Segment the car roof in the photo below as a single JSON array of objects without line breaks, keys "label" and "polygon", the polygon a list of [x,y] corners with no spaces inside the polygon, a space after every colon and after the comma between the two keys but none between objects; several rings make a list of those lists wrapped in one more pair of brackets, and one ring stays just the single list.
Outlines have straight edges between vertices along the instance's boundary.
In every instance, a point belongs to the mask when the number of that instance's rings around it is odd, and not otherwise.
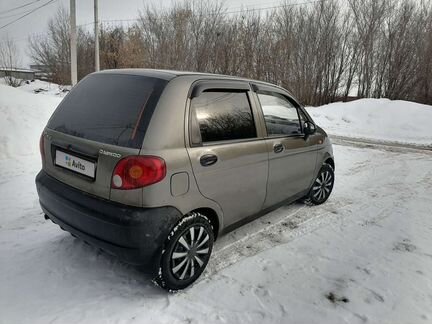
[{"label": "car roof", "polygon": [[241,77],[219,74],[207,73],[188,71],[169,70],[155,69],[133,68],[128,69],[115,69],[105,70],[95,73],[102,74],[122,74],[142,76],[153,77],[158,78],[169,81],[177,77],[184,76],[196,76],[197,81],[198,80],[204,77],[231,80],[238,80],[263,84],[283,89],[283,90],[288,91],[279,86],[274,84],[262,81],[245,78]]}]

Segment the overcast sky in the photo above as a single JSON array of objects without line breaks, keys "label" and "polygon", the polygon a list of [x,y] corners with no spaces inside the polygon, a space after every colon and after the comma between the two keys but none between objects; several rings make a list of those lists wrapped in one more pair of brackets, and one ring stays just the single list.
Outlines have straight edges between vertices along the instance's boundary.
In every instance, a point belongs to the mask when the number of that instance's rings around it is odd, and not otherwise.
[{"label": "overcast sky", "polygon": [[[21,53],[23,67],[30,63],[26,50],[27,38],[32,35],[42,35],[46,32],[47,22],[55,13],[59,6],[69,7],[70,0],[57,0],[5,28],[1,27],[33,9],[39,7],[50,0],[39,0],[35,3],[13,11],[7,11],[13,8],[30,3],[37,0],[0,0],[0,41],[8,34],[17,44]],[[100,20],[127,19],[133,19],[137,17],[138,10],[142,9],[147,3],[159,6],[170,6],[176,1],[170,0],[99,0],[99,12]],[[255,8],[263,8],[271,6],[280,5],[281,1],[275,0],[260,1],[258,0],[225,0],[225,6],[230,10],[235,10]],[[86,24],[92,21],[93,17],[93,0],[76,0],[77,4],[77,25]],[[292,3],[305,2],[301,0],[291,0]],[[125,25],[129,22],[121,22]],[[90,24],[87,28],[91,28]]]}]

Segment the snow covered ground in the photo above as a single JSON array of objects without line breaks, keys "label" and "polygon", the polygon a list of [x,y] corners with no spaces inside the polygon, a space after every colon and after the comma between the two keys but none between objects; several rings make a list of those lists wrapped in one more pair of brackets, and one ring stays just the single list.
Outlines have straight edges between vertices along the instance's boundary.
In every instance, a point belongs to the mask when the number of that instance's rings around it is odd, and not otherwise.
[{"label": "snow covered ground", "polygon": [[428,145],[432,144],[432,131],[431,127],[432,115],[432,106],[425,105],[404,101],[393,101],[386,99],[362,99],[347,103],[335,103],[318,107],[308,107],[308,111],[317,123],[325,129],[330,134],[351,137],[406,143]]},{"label": "snow covered ground", "polygon": [[50,95],[46,96],[38,94],[29,93],[18,88],[13,88],[0,83],[0,159],[10,158],[13,159],[23,156],[29,156],[33,158],[39,154],[39,138],[47,121],[62,98]]},{"label": "snow covered ground", "polygon": [[[62,86],[57,84],[39,80],[25,81],[16,89],[23,90],[30,93],[35,93],[47,95],[52,96],[64,97],[67,93],[71,86]],[[0,85],[6,85],[5,80],[0,78]]]},{"label": "snow covered ground", "polygon": [[[431,249],[432,219],[430,212],[432,205],[432,154],[426,151],[393,152],[334,145],[337,167],[334,193],[327,203],[318,207],[311,207],[298,203],[283,207],[222,237],[217,241],[212,259],[202,279],[190,288],[177,294],[168,294],[153,285],[139,271],[79,241],[44,219],[37,200],[34,178],[40,167],[38,148],[39,135],[47,119],[60,99],[53,96],[34,94],[0,85],[0,137],[3,141],[0,150],[0,323],[285,323],[432,323],[432,253]],[[312,108],[319,113],[321,108]]]}]

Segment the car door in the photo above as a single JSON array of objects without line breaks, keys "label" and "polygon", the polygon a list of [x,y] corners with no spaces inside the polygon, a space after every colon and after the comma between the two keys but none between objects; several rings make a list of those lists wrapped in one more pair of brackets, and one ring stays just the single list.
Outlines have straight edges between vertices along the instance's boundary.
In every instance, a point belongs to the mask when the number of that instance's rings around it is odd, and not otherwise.
[{"label": "car door", "polygon": [[194,175],[199,189],[202,195],[218,203],[223,211],[224,226],[228,226],[261,211],[265,199],[268,170],[268,160],[267,145],[262,135],[262,126],[257,128],[259,121],[256,109],[252,104],[250,85],[246,82],[224,80],[223,82],[215,81],[202,81],[194,85],[190,101],[189,124],[189,145],[188,150]]},{"label": "car door", "polygon": [[282,202],[303,192],[309,188],[312,182],[316,165],[317,155],[317,142],[313,135],[305,136],[301,120],[306,121],[308,116],[288,93],[278,88],[265,85],[254,85],[256,97],[261,107],[267,133],[266,136],[266,143],[269,156],[269,173],[267,187],[267,193],[264,206],[266,208]]}]

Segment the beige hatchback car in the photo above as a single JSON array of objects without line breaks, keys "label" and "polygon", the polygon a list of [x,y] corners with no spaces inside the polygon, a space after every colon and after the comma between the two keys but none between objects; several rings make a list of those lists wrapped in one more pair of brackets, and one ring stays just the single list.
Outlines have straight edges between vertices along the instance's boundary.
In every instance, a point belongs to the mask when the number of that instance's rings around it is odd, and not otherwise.
[{"label": "beige hatchback car", "polygon": [[168,290],[183,289],[195,281],[204,270],[209,260],[214,242],[218,236],[279,206],[302,198],[312,204],[321,204],[327,200],[333,188],[335,167],[331,143],[325,132],[315,124],[308,114],[289,92],[277,86],[263,82],[227,76],[186,72],[138,69],[110,70],[91,74],[78,83],[59,105],[42,133],[40,144],[43,168],[35,179],[41,206],[46,217],[73,235],[110,253],[129,263],[142,266],[150,271],[159,285]]}]

